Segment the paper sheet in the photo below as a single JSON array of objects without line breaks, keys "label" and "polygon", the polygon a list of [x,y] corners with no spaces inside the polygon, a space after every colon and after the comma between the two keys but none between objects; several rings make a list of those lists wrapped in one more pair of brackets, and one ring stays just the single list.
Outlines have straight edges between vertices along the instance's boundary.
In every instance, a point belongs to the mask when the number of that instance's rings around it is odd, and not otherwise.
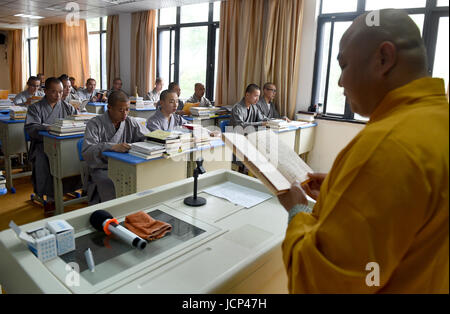
[{"label": "paper sheet", "polygon": [[217,197],[223,198],[233,203],[249,208],[259,204],[272,197],[272,194],[265,193],[249,188],[230,182],[226,182],[203,190],[203,192],[213,195]]}]

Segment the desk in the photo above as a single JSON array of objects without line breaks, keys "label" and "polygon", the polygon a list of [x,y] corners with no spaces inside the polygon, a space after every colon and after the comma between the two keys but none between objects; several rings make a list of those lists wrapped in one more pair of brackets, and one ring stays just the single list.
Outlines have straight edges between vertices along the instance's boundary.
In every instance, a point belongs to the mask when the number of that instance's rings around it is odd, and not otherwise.
[{"label": "desk", "polygon": [[[205,170],[210,171],[220,169],[231,169],[231,151],[225,147],[223,142],[220,140],[211,143],[211,147],[201,149],[191,149],[181,154],[167,159],[162,157],[148,160],[131,155],[127,153],[105,152],[102,154],[108,157],[108,175],[114,183],[117,197],[120,197],[142,191],[162,185],[184,179],[192,176],[196,158],[203,155],[204,159],[212,158],[204,161]],[[228,156],[228,160],[222,160],[220,156]]]},{"label": "desk", "polygon": [[212,126],[216,126],[220,128],[220,122],[224,120],[228,120],[232,116],[230,115],[223,115],[219,116],[205,117],[187,116],[183,116],[184,119],[193,124],[198,124],[204,127]]},{"label": "desk", "polygon": [[284,144],[288,145],[291,148],[299,155],[307,153],[312,150],[314,142],[315,134],[315,128],[317,125],[317,123],[311,123],[296,127],[293,126],[283,130],[272,130]]},{"label": "desk", "polygon": [[[274,197],[248,209],[202,192],[204,188],[230,182],[267,193],[267,189],[256,179],[231,171],[221,170],[198,176],[199,195],[207,199],[207,205],[198,208],[188,207],[183,204],[183,199],[192,194],[193,183],[191,178],[146,191],[63,214],[57,219],[64,219],[74,227],[77,250],[81,251],[87,248],[81,241],[83,237],[97,238],[96,243],[111,255],[117,252],[118,241],[110,238],[109,247],[104,245],[105,236],[92,228],[89,223],[89,217],[94,210],[103,209],[109,212],[121,222],[128,214],[143,210],[150,212],[157,210],[172,217],[173,227],[172,232],[163,238],[151,243],[142,252],[131,248],[119,256],[108,259],[100,264],[101,256],[94,251],[93,256],[97,267],[93,273],[80,264],[79,285],[69,285],[65,279],[72,274],[66,270],[66,262],[60,257],[41,263],[10,229],[0,232],[0,283],[7,293],[184,293],[188,294],[217,293],[287,293],[287,278],[282,260],[281,247],[287,225],[287,213]],[[25,231],[42,226],[53,218],[46,218],[20,227]],[[191,238],[177,243],[176,234],[191,234],[192,229],[199,231]],[[156,252],[151,256],[152,247]]]},{"label": "desk", "polygon": [[5,165],[6,187],[12,192],[10,193],[15,193],[15,189],[13,185],[13,178],[32,175],[30,171],[26,172],[12,175],[11,156],[22,153],[27,152],[27,149],[25,141],[24,128],[25,120],[10,120],[8,115],[0,118],[0,140],[5,159]]},{"label": "desk", "polygon": [[85,110],[86,108],[87,112],[98,114],[102,114],[107,111],[107,103],[99,102],[88,102],[86,105]]},{"label": "desk", "polygon": [[43,136],[44,147],[44,151],[48,157],[51,175],[53,176],[54,188],[55,210],[56,215],[64,213],[64,206],[82,202],[87,200],[87,197],[80,197],[72,200],[66,201],[63,200],[64,193],[62,179],[68,177],[81,175],[80,167],[81,167],[78,153],[77,144],[78,140],[84,137],[84,134],[67,136],[57,136],[49,134],[47,131],[40,131],[39,134]]},{"label": "desk", "polygon": [[151,109],[145,109],[135,108],[137,109],[131,108],[129,114],[130,116],[135,117],[140,117],[146,119],[151,118],[149,117],[153,116],[156,111],[156,109],[155,108]]}]

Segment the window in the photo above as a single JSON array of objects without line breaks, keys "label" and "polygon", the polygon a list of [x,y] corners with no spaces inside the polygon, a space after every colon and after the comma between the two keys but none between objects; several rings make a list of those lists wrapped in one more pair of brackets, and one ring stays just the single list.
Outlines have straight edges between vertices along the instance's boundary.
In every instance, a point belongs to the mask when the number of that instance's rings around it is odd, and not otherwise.
[{"label": "window", "polygon": [[427,49],[429,61],[429,72],[435,77],[444,78],[447,87],[449,83],[449,64],[448,60],[449,48],[448,1],[438,0],[347,0],[343,1],[327,0],[321,0],[320,14],[318,18],[318,26],[316,46],[316,56],[311,104],[317,104],[324,115],[345,120],[358,120],[367,121],[367,119],[353,113],[346,101],[343,91],[338,85],[341,70],[337,61],[340,39],[355,18],[366,11],[377,10],[385,8],[400,8],[405,9],[421,31]]},{"label": "window", "polygon": [[163,78],[166,89],[170,82],[174,81],[179,83],[181,90],[181,94],[180,98],[186,99],[193,95],[194,91],[194,84],[198,82],[205,84],[206,91],[205,95],[208,99],[213,100],[215,89],[218,46],[218,42],[220,11],[220,0],[212,3],[204,3],[188,5],[179,7],[165,8],[159,10],[158,37],[158,49],[157,76]]},{"label": "window", "polygon": [[96,88],[104,90],[108,89],[106,75],[106,37],[107,17],[101,17],[99,18],[87,19],[86,22],[88,34],[89,62],[90,77],[94,78],[97,83]]},{"label": "window", "polygon": [[37,68],[38,46],[38,26],[34,27],[28,28],[26,30],[26,48],[27,50],[26,55],[28,62],[28,76],[36,76],[37,74]]}]

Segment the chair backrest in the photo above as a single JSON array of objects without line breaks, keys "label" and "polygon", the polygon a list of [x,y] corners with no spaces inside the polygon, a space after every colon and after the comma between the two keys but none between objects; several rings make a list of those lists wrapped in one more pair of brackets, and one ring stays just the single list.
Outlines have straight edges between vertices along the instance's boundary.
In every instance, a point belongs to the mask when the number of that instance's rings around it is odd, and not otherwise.
[{"label": "chair backrest", "polygon": [[220,128],[222,133],[225,133],[226,126],[228,126],[230,122],[230,120],[224,120],[220,122]]},{"label": "chair backrest", "polygon": [[84,160],[81,153],[82,149],[83,141],[84,139],[83,138],[79,140],[78,139],[77,146],[79,158],[80,161],[84,161]]}]

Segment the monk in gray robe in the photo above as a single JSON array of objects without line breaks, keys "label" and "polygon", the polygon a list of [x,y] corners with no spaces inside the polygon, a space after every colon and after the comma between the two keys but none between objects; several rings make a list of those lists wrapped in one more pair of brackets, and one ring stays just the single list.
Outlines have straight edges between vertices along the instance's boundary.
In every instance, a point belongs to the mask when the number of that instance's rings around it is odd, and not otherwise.
[{"label": "monk in gray robe", "polygon": [[128,144],[145,140],[145,134],[150,132],[133,118],[128,116],[130,106],[129,97],[123,92],[119,91],[111,94],[108,100],[108,110],[102,115],[90,119],[86,126],[85,135],[82,148],[82,155],[89,168],[89,176],[88,197],[90,205],[111,200],[116,197],[115,188],[113,182],[108,176],[108,158],[102,155],[103,152],[111,151],[125,153],[132,147]]},{"label": "monk in gray robe", "polygon": [[[38,132],[48,130],[49,126],[54,123],[58,119],[63,119],[69,116],[77,113],[76,109],[71,105],[61,100],[63,92],[63,87],[61,81],[53,77],[49,77],[45,83],[45,97],[40,101],[33,104],[28,107],[25,125],[25,130],[31,138],[31,143],[29,153],[29,159],[32,164],[32,180],[34,191],[40,197],[47,196],[47,203],[45,206],[45,212],[46,216],[50,216],[54,210],[54,203],[53,178],[50,172],[49,162],[43,146],[43,136]],[[63,184],[65,193],[75,191],[81,187],[81,181],[79,177],[63,179]]]},{"label": "monk in gray robe", "polygon": [[262,112],[264,116],[270,119],[284,119],[290,121],[287,117],[281,117],[275,106],[274,101],[276,94],[276,88],[275,84],[271,83],[265,83],[263,88],[263,92],[259,100],[256,105],[261,112]]},{"label": "monk in gray robe", "polygon": [[160,102],[161,106],[147,121],[147,127],[150,131],[159,130],[170,131],[174,129],[187,123],[187,121],[178,114],[176,113],[178,104],[178,97],[176,92],[166,90],[161,93]]},{"label": "monk in gray robe", "polygon": [[97,96],[96,96],[99,91],[100,90],[95,89],[96,85],[96,83],[95,79],[91,78],[89,78],[86,82],[86,88],[84,89],[80,88],[77,92],[77,94],[82,101],[85,100],[89,100],[90,102],[105,101],[106,101],[106,95],[103,95],[102,99],[97,99]]},{"label": "monk in gray robe", "polygon": [[211,101],[209,100],[204,96],[205,92],[205,87],[204,85],[200,83],[196,83],[194,89],[195,87],[194,95],[185,102],[190,103],[199,103],[199,107],[211,107],[212,105]]},{"label": "monk in gray robe", "polygon": [[250,126],[254,127],[255,129],[259,126],[265,126],[269,119],[263,115],[256,105],[260,95],[260,89],[256,84],[251,84],[247,87],[244,98],[241,101],[234,105],[231,114],[230,125],[234,127],[239,126],[245,129]]},{"label": "monk in gray robe", "polygon": [[42,97],[46,94],[40,90],[40,81],[37,77],[33,76],[32,76],[28,79],[27,84],[27,89],[23,91],[16,95],[13,101],[15,105],[23,106],[27,106],[31,104],[31,98],[34,96],[38,96]]},{"label": "monk in gray robe", "polygon": [[155,86],[153,90],[149,92],[144,96],[144,100],[148,100],[154,103],[157,103],[160,99],[160,95],[164,85],[163,79],[161,78],[156,78],[155,82]]}]

